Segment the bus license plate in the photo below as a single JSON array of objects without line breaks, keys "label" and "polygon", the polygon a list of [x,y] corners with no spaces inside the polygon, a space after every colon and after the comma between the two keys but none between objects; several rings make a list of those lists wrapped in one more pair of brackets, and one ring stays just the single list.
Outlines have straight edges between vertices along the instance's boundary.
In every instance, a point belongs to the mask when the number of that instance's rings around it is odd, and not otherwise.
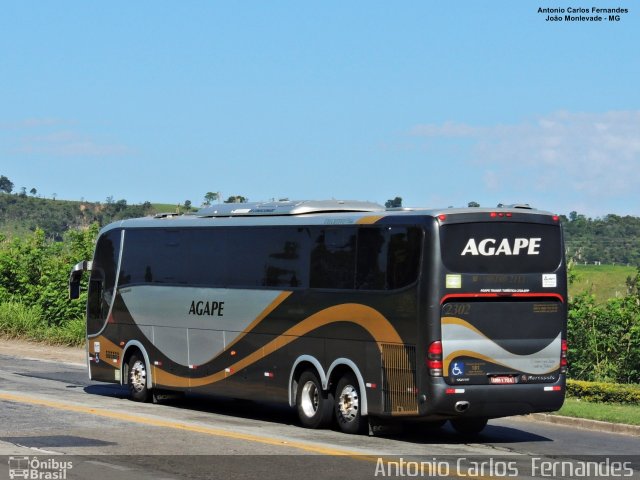
[{"label": "bus license plate", "polygon": [[493,384],[515,384],[517,379],[513,376],[491,376],[490,379],[490,383]]}]

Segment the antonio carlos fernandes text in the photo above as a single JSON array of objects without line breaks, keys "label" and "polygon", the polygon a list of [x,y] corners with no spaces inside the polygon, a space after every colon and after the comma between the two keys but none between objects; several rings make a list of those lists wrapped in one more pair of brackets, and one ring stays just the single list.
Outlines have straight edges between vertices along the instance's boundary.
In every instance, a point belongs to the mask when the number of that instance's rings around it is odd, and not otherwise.
[{"label": "antonio carlos fernandes text", "polygon": [[[524,462],[519,463],[515,460],[509,460],[489,458],[485,459],[471,459],[464,457],[447,460],[432,458],[431,460],[413,461],[402,458],[392,461],[386,461],[382,458],[378,458],[374,473],[374,477],[447,477],[453,474],[458,477],[466,477],[475,478],[488,476],[493,477],[517,477],[522,474],[529,475],[535,478],[560,478],[564,477],[583,478],[607,478],[632,477],[634,473],[630,462],[622,461],[612,461],[608,458],[598,461],[552,460],[535,457],[531,458],[529,466]],[[521,473],[520,469],[527,470]]]}]

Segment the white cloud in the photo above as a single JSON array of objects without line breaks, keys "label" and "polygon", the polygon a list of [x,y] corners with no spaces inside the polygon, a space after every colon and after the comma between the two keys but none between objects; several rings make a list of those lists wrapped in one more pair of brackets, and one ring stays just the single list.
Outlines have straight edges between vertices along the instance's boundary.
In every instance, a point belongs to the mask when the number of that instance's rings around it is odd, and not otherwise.
[{"label": "white cloud", "polygon": [[484,173],[483,177],[483,181],[486,189],[490,191],[498,191],[501,187],[500,176],[494,171],[489,170]]},{"label": "white cloud", "polygon": [[413,135],[429,137],[467,137],[480,135],[485,129],[480,127],[476,127],[461,123],[451,122],[446,122],[441,125],[430,124],[418,125],[412,128],[411,132]]},{"label": "white cloud", "polygon": [[0,131],[9,131],[10,135],[4,134],[3,137],[9,140],[1,149],[10,154],[22,154],[67,157],[93,157],[116,156],[133,153],[134,149],[124,144],[98,138],[94,135],[81,132],[82,128],[75,120],[56,118],[39,118],[35,117],[5,122],[0,122]]},{"label": "white cloud", "polygon": [[26,118],[26,119],[7,122],[0,122],[0,129],[13,130],[17,130],[34,129],[44,127],[48,127],[64,125],[69,125],[74,123],[66,120],[55,118]]},{"label": "white cloud", "polygon": [[72,131],[55,131],[40,135],[23,137],[18,145],[12,151],[16,153],[27,154],[41,154],[68,157],[66,156],[78,156],[89,157],[120,155],[131,153],[131,149],[124,145],[116,143],[108,143],[97,141],[89,136]]},{"label": "white cloud", "polygon": [[484,182],[487,190],[496,190],[507,181],[512,188],[525,188],[540,192],[561,188],[567,188],[578,194],[596,197],[615,197],[637,191],[640,184],[640,111],[615,111],[603,113],[579,113],[560,111],[549,115],[510,125],[477,126],[452,122],[437,124],[416,125],[410,132],[416,136],[449,138],[454,137],[474,140],[471,163],[484,171]]}]

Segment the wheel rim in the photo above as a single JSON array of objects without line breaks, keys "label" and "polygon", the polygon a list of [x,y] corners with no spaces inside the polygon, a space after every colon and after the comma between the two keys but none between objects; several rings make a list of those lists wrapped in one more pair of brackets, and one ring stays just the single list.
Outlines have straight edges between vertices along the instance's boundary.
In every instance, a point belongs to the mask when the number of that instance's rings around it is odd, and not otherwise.
[{"label": "wheel rim", "polygon": [[130,383],[133,389],[137,392],[143,391],[146,387],[146,368],[144,363],[140,360],[136,360],[136,361],[131,368],[130,373]]},{"label": "wheel rim", "polygon": [[316,413],[318,409],[319,401],[319,392],[317,387],[314,382],[310,381],[305,383],[301,392],[301,406],[304,413],[307,417],[313,417]]},{"label": "wheel rim", "polygon": [[349,422],[353,421],[357,416],[359,409],[359,399],[358,392],[354,386],[350,385],[346,385],[340,394],[338,401],[338,406],[341,417],[346,421]]}]

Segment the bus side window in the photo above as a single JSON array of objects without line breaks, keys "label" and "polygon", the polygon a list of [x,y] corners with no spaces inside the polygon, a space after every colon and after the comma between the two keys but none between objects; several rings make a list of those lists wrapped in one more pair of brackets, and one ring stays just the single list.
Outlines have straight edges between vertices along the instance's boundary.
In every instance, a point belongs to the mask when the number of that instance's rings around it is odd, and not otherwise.
[{"label": "bus side window", "polygon": [[394,227],[390,229],[390,235],[388,255],[387,286],[388,289],[398,289],[409,285],[417,280],[419,269],[422,237],[420,229],[414,227],[406,228]]},{"label": "bus side window", "polygon": [[316,231],[315,240],[311,254],[310,287],[315,288],[353,289],[355,285],[356,237],[356,228],[329,228]]},{"label": "bus side window", "polygon": [[232,259],[234,267],[228,269],[228,284],[232,287],[278,287],[293,288],[306,286],[307,269],[305,260],[308,254],[308,234],[305,229],[288,227],[261,227],[257,229],[235,228],[228,230],[226,242],[227,248],[226,256]]},{"label": "bus side window", "polygon": [[182,238],[189,233],[170,229],[131,229],[126,232],[125,244],[119,281],[120,286],[140,284],[160,283],[165,284],[184,284],[188,282],[189,252],[187,242]]},{"label": "bus side window", "polygon": [[387,267],[388,228],[376,228],[361,228],[358,232],[357,262],[356,269],[356,288],[367,290],[384,290]]}]

